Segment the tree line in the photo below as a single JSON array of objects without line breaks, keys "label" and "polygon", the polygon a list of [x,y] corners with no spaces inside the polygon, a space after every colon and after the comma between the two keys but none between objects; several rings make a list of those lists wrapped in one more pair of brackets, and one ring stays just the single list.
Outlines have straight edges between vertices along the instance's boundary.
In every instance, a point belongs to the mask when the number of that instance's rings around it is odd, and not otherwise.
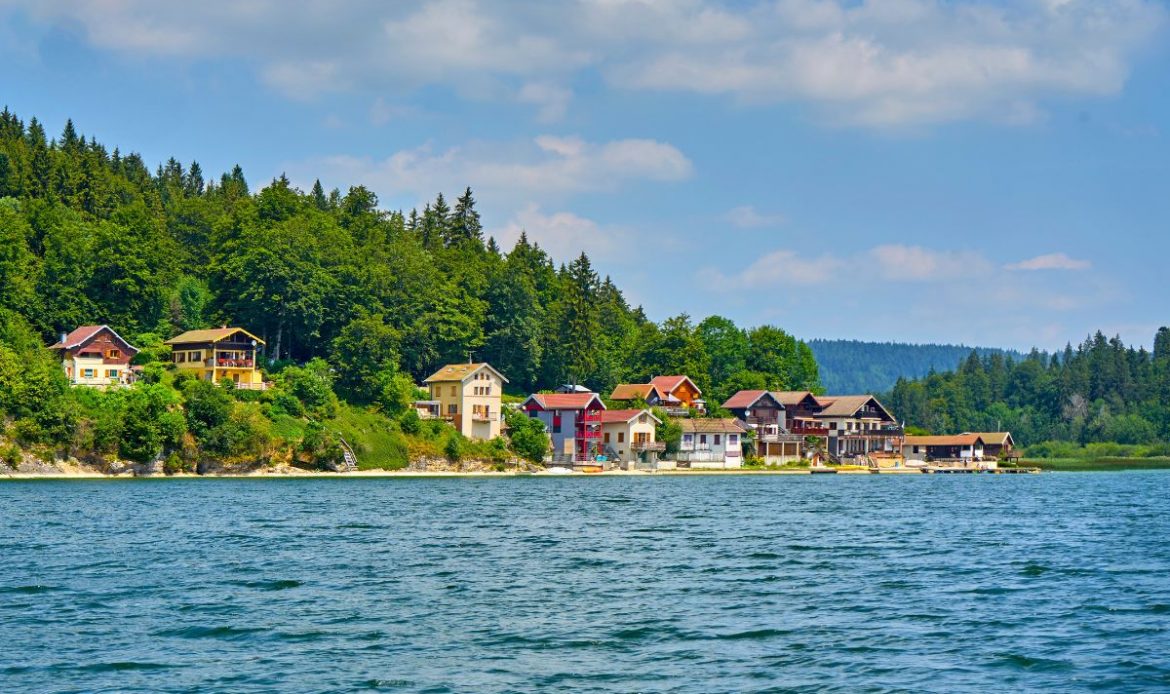
[{"label": "tree line", "polygon": [[1170,329],[1163,327],[1156,333],[1152,351],[1125,345],[1119,337],[1108,338],[1099,331],[1078,345],[1049,356],[1034,350],[1020,361],[1001,354],[972,354],[954,371],[930,374],[920,379],[899,379],[887,400],[898,416],[933,433],[1011,430],[1018,443],[1031,444],[1048,441],[1074,442],[1080,445],[1107,442],[1138,445],[1170,441]]},{"label": "tree line", "polygon": [[[54,139],[34,117],[26,123],[6,109],[0,115],[0,305],[13,364],[27,358],[13,346],[35,334],[47,345],[61,332],[86,324],[108,324],[157,359],[163,340],[183,330],[229,324],[247,328],[265,341],[270,373],[319,360],[327,366],[331,387],[347,403],[392,409],[413,391],[411,386],[445,363],[487,360],[509,377],[511,391],[525,393],[572,381],[605,392],[619,382],[643,382],[656,374],[687,373],[716,401],[741,387],[820,388],[817,364],[806,344],[773,325],[744,329],[717,315],[695,323],[686,313],[656,323],[639,307],[631,306],[612,279],[599,273],[585,254],[559,264],[524,234],[507,251],[486,235],[470,188],[451,201],[441,193],[421,210],[382,210],[374,193],[361,185],[326,191],[318,180],[308,192],[298,189],[283,175],[254,192],[239,165],[214,179],[195,162],[185,165],[172,158],[152,171],[140,155],[105,146],[79,133],[71,120]],[[0,414],[12,415],[11,388],[7,399],[0,389]]]},{"label": "tree line", "polygon": [[946,344],[915,344],[845,340],[812,339],[808,341],[820,368],[821,381],[828,392],[841,393],[884,393],[891,389],[899,378],[922,378],[935,371],[950,371],[958,368],[973,351],[983,358],[995,353],[1018,360],[1027,355],[1017,352],[1003,349]]}]

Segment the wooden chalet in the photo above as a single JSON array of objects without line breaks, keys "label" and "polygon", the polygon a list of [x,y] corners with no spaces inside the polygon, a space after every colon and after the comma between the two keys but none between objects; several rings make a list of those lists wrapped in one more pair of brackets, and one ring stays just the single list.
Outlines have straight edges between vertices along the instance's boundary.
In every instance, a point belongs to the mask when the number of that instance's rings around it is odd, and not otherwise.
[{"label": "wooden chalet", "polygon": [[140,351],[107,325],[80,326],[68,334],[62,333],[58,341],[48,348],[57,353],[61,360],[63,369],[71,385],[97,387],[126,385],[134,381],[130,361]]},{"label": "wooden chalet", "polygon": [[231,380],[237,388],[262,390],[266,388],[257,358],[258,351],[265,342],[242,328],[225,326],[220,328],[187,331],[166,341],[172,347],[172,361],[177,369],[194,373],[199,378],[217,383],[225,379]]}]

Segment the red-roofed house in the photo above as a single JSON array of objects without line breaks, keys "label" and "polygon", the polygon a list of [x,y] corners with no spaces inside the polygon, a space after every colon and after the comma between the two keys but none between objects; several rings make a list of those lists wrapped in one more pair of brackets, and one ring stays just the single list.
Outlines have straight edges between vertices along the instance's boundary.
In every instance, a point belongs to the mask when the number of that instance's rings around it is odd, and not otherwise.
[{"label": "red-roofed house", "polygon": [[788,427],[786,407],[779,398],[777,393],[761,390],[744,390],[736,393],[723,404],[724,408],[730,410],[747,430],[755,433],[755,454],[769,463],[781,463],[801,459],[804,448],[804,435],[792,433]]},{"label": "red-roofed house", "polygon": [[552,442],[553,460],[583,464],[595,460],[602,452],[602,413],[607,409],[597,393],[541,393],[530,395],[520,407],[531,417],[539,419],[543,422]]},{"label": "red-roofed house", "polygon": [[705,404],[701,398],[701,391],[690,378],[684,375],[656,376],[650,382],[658,391],[668,403],[673,400],[677,401],[680,407],[705,411]]},{"label": "red-roofed house", "polygon": [[662,422],[647,409],[627,409],[623,410],[607,410],[602,413],[602,444],[604,453],[627,469],[632,469],[641,458],[646,463],[654,464],[657,453],[665,450],[665,444],[656,441],[656,425]]},{"label": "red-roofed house", "polygon": [[70,333],[61,335],[60,340],[49,348],[60,354],[64,371],[71,384],[98,387],[129,384],[133,379],[129,361],[139,350],[130,344],[112,329],[105,325],[81,326]]}]

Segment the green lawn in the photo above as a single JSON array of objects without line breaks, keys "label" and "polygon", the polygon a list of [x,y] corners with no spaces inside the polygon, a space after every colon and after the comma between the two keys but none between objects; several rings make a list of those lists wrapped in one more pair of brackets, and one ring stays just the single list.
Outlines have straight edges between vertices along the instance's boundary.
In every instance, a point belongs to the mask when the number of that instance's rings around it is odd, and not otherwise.
[{"label": "green lawn", "polygon": [[378,469],[393,470],[405,468],[408,464],[407,445],[404,435],[394,427],[393,423],[383,415],[342,404],[336,417],[325,424],[328,429],[341,434],[353,449],[358,459],[358,469]]}]

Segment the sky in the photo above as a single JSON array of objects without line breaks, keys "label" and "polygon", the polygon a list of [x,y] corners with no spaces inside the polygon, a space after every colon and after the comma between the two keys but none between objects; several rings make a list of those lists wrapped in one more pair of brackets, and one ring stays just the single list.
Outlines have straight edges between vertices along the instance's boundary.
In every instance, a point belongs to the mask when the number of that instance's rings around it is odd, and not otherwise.
[{"label": "sky", "polygon": [[1160,0],[570,0],[555,2],[436,0],[426,2],[247,0],[203,2],[0,0],[0,104],[58,133],[70,117],[82,133],[158,164],[173,156],[215,175],[240,163],[254,190],[283,173],[306,191],[318,177],[327,188],[364,185],[376,192],[383,208],[407,210],[472,186],[488,233],[507,251],[523,230],[560,262],[584,252],[652,317],[726,315],[742,325],[775,324],[800,337],[960,343],[1015,348],[1059,348],[1097,330],[1148,346],[1158,326],[1170,323],[1167,280],[1170,232],[1170,3]]}]

